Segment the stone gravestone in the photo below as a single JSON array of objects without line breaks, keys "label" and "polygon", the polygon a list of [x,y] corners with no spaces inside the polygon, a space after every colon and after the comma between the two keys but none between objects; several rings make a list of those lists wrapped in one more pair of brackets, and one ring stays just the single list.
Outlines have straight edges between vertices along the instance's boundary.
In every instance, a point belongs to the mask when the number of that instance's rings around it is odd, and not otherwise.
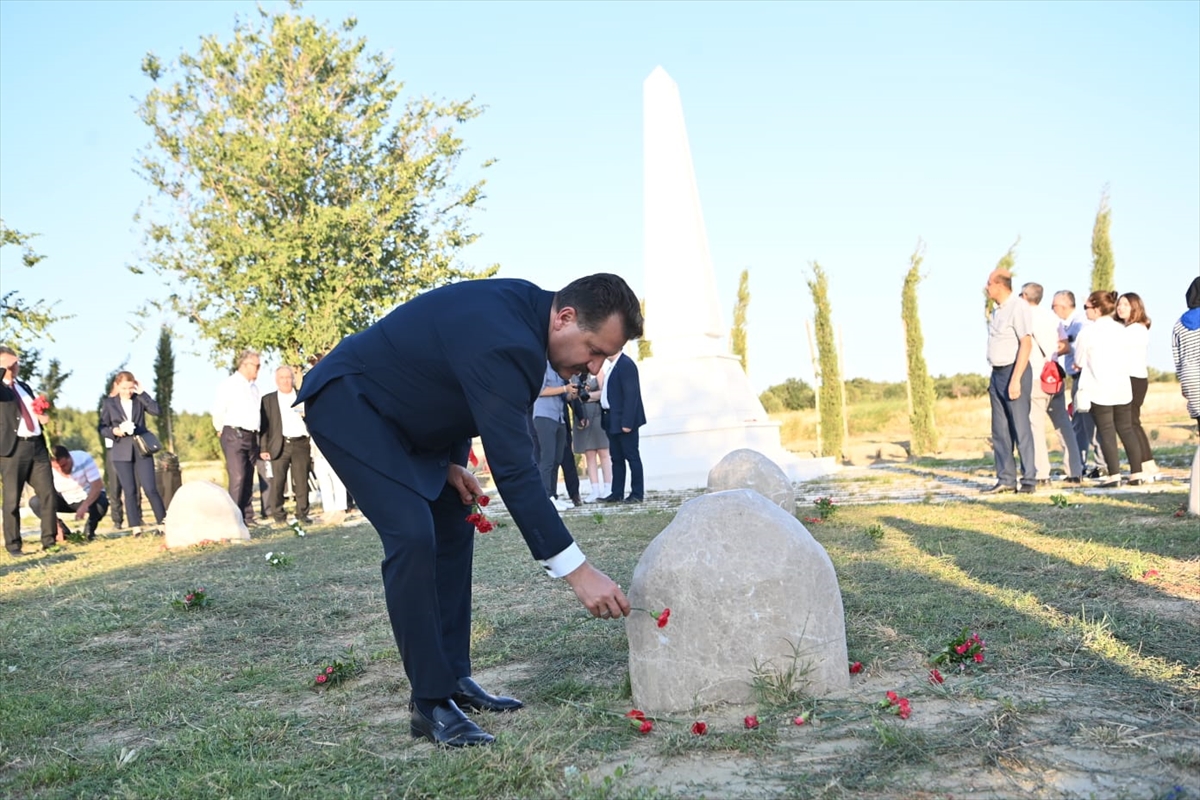
[{"label": "stone gravestone", "polygon": [[165,526],[165,543],[168,548],[191,546],[204,541],[250,541],[250,535],[239,510],[225,489],[209,481],[191,481],[182,485],[175,493],[168,510]]},{"label": "stone gravestone", "polygon": [[796,518],[756,492],[744,489],[703,495],[684,504],[674,520],[650,543],[635,569],[629,594],[631,604],[655,612],[669,606],[671,613],[667,626],[660,629],[651,616],[636,610],[626,619],[634,705],[650,713],[683,712],[711,703],[752,703],[753,668],[781,675],[795,663],[800,689],[817,696],[849,686],[843,605],[835,572],[827,553]]},{"label": "stone gravestone", "polygon": [[752,489],[791,514],[795,514],[795,494],[794,487],[784,471],[768,457],[754,450],[744,448],[729,452],[708,474],[707,491],[711,493],[735,489]]}]

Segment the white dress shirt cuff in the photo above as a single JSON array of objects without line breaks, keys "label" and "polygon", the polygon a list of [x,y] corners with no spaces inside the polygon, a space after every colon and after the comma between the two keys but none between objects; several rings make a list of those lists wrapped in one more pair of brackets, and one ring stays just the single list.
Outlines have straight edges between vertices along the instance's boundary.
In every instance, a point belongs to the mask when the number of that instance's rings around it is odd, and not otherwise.
[{"label": "white dress shirt cuff", "polygon": [[551,558],[540,562],[546,570],[549,576],[553,578],[561,578],[572,572],[585,562],[586,558],[577,544],[572,543],[569,547]]}]

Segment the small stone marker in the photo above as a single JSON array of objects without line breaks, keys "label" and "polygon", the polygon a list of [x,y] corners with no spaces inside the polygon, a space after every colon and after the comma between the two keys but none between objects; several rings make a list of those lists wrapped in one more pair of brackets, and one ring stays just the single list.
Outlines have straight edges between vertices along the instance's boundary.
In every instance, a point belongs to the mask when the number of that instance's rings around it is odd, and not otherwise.
[{"label": "small stone marker", "polygon": [[782,468],[763,454],[751,449],[738,449],[727,454],[709,472],[706,490],[710,493],[736,489],[753,489],[790,514],[795,514],[795,493],[793,485]]},{"label": "small stone marker", "polygon": [[669,624],[661,630],[651,616],[636,610],[626,619],[634,706],[649,712],[684,712],[711,703],[745,704],[753,701],[752,680],[756,662],[761,670],[782,675],[792,666],[794,655],[799,688],[816,696],[849,686],[843,605],[835,571],[826,552],[797,519],[755,491],[742,489],[703,495],[684,504],[673,521],[648,546],[635,569],[629,594],[630,604],[655,612],[671,608]]},{"label": "small stone marker", "polygon": [[225,489],[209,481],[192,481],[183,484],[175,493],[168,510],[165,526],[165,543],[168,548],[191,546],[204,541],[250,541],[250,535],[239,510]]}]

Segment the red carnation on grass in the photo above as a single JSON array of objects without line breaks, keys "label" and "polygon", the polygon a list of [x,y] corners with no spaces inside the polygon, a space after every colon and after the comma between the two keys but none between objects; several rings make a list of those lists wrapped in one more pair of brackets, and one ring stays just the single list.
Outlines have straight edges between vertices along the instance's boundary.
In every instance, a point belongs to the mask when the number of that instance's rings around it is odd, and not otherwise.
[{"label": "red carnation on grass", "polygon": [[744,725],[746,729],[755,729],[759,727],[759,721],[756,715],[749,715],[744,718]]},{"label": "red carnation on grass", "polygon": [[860,674],[863,670],[863,666],[861,662],[857,661],[851,664],[849,668],[850,674]]},{"label": "red carnation on grass", "polygon": [[335,670],[336,669],[332,666],[328,666],[325,670],[326,674],[333,674]]},{"label": "red carnation on grass", "polygon": [[805,725],[809,718],[810,712],[805,712],[800,715],[795,717],[793,720],[793,725],[798,726]]},{"label": "red carnation on grass", "polygon": [[878,708],[884,709],[892,713],[897,715],[902,719],[907,719],[911,713],[911,705],[909,699],[905,697],[899,697],[897,693],[893,691],[888,691],[885,699],[878,704]]},{"label": "red carnation on grass", "polygon": [[707,733],[708,727],[704,721],[695,721],[691,728],[691,732],[695,735],[704,735]]},{"label": "red carnation on grass", "polygon": [[637,709],[633,709],[626,713],[625,717],[632,719],[639,720],[645,720],[646,718],[644,712]]},{"label": "red carnation on grass", "polygon": [[1157,577],[1159,574],[1158,570],[1151,569],[1144,571],[1143,576],[1142,574],[1143,579],[1149,579],[1147,578]]},{"label": "red carnation on grass", "polygon": [[653,730],[653,722],[650,720],[642,720],[639,730],[640,734],[647,734]]},{"label": "red carnation on grass", "polygon": [[939,671],[935,668],[930,671],[929,676],[929,682],[936,684],[941,684],[944,682],[944,678]]},{"label": "red carnation on grass", "polygon": [[901,719],[907,719],[911,713],[911,707],[908,699],[902,697],[898,705],[898,711],[896,712]]},{"label": "red carnation on grass", "polygon": [[326,673],[321,673],[316,676],[316,681],[319,685],[325,683],[328,679]]}]

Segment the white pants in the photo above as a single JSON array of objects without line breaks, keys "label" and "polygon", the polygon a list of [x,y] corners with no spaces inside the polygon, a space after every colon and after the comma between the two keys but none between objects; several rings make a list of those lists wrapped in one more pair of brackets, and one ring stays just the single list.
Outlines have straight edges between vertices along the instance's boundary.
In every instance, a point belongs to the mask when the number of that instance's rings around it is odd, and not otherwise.
[{"label": "white pants", "polygon": [[314,449],[314,456],[312,466],[317,479],[321,494],[322,510],[327,513],[346,511],[347,507],[347,493],[344,485],[327,460]]},{"label": "white pants", "polygon": [[1051,468],[1045,430],[1045,419],[1050,417],[1060,437],[1064,455],[1064,467],[1069,477],[1082,477],[1082,463],[1078,443],[1066,408],[1065,391],[1052,396],[1042,391],[1039,380],[1035,374],[1031,395],[1030,422],[1035,448],[1035,472],[1037,480],[1049,480]]}]

